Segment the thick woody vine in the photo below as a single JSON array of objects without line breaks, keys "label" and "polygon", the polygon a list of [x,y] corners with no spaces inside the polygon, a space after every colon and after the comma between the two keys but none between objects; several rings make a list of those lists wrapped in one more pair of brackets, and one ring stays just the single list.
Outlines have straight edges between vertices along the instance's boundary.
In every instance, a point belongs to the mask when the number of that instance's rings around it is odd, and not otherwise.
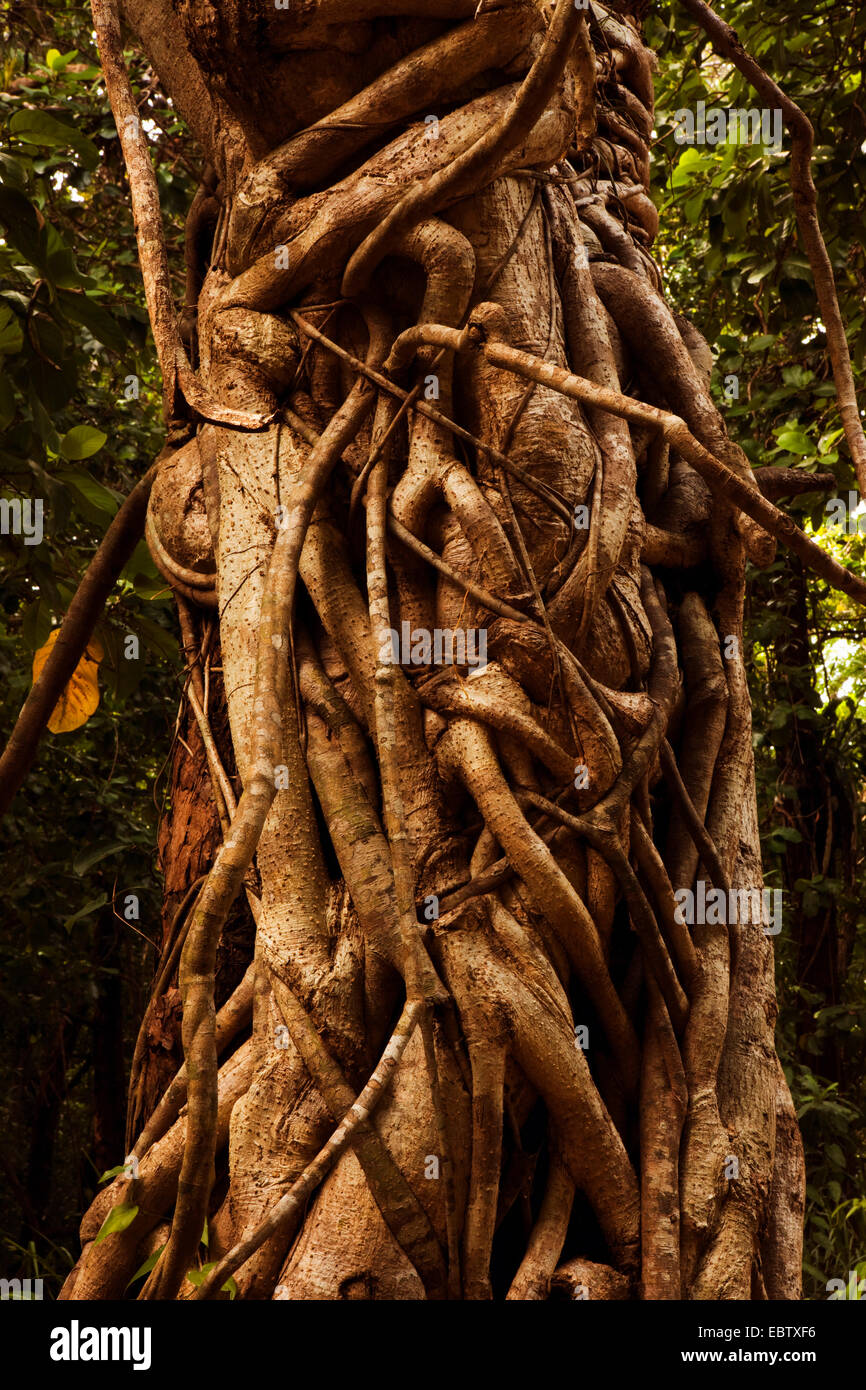
[{"label": "thick woody vine", "polygon": [[[866,586],[819,549],[774,503],[779,492],[730,439],[708,391],[709,351],[696,329],[668,307],[651,250],[659,219],[647,192],[654,63],[629,5],[405,3],[374,77],[333,106],[311,77],[315,122],[279,141],[258,129],[232,69],[248,35],[249,4],[225,5],[216,46],[201,5],[184,0],[155,22],[124,8],[181,111],[185,75],[211,94],[216,142],[200,109],[190,120],[209,166],[187,224],[187,302],[180,317],[172,304],[152,168],[124,66],[118,17],[110,0],[93,0],[94,23],[129,174],[153,329],[165,383],[168,441],[150,498],[146,533],[155,561],[177,593],[195,711],[224,833],[211,869],[185,901],[154,992],[164,990],[179,959],[185,1065],[131,1141],[132,1167],[101,1193],[82,1224],[83,1252],[63,1297],[118,1297],[146,1260],[142,1298],[221,1297],[231,1275],[242,1297],[489,1298],[496,1233],[516,1202],[529,1215],[522,1254],[506,1272],[507,1297],[798,1297],[802,1162],[789,1094],[774,1051],[772,946],[761,921],[683,924],[675,895],[703,879],[724,893],[761,887],[742,623],[746,560],[767,565],[781,541],[823,580],[863,603]],[[377,8],[327,0],[262,19],[275,58],[325,46],[322,28],[369,20]],[[237,896],[246,896],[256,923],[255,952],[234,995],[217,1011],[213,983],[220,935]],[[238,778],[228,775],[207,719],[216,623]],[[422,634],[484,632],[487,663],[436,664]],[[124,1231],[96,1240],[110,1209],[133,1212]],[[209,1267],[190,1283],[207,1222]]]}]

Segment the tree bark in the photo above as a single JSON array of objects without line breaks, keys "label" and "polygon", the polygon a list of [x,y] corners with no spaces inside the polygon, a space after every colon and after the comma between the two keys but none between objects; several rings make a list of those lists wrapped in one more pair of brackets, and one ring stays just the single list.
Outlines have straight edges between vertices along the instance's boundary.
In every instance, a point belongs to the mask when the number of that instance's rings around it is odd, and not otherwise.
[{"label": "tree bark", "polygon": [[[802,1175],[792,1108],[774,1051],[773,938],[741,905],[762,886],[742,625],[746,557],[768,559],[767,507],[708,395],[706,343],[667,305],[650,251],[659,221],[648,194],[653,58],[640,39],[640,6],[506,5],[477,14],[474,0],[330,0],[278,10],[241,0],[128,0],[124,13],[213,171],[191,211],[189,285],[202,287],[183,317],[193,377],[179,373],[188,420],[153,489],[147,533],[155,559],[192,613],[217,613],[225,695],[238,783],[209,748],[209,784],[223,834],[189,918],[180,966],[187,1110],[142,1144],[134,1225],[84,1255],[63,1296],[106,1297],[166,1220],[171,1233],[142,1297],[187,1297],[205,1216],[214,1268],[196,1296],[217,1296],[231,1273],[242,1297],[338,1300],[571,1296],[716,1299],[761,1296],[765,1247],[778,1297],[799,1297],[800,1229],[783,1190]],[[227,1003],[216,993],[217,952],[239,896],[257,919],[248,975]],[[679,893],[701,901],[724,891],[725,915],[683,922]],[[89,1233],[129,1186],[120,1178],[84,1221]]]}]

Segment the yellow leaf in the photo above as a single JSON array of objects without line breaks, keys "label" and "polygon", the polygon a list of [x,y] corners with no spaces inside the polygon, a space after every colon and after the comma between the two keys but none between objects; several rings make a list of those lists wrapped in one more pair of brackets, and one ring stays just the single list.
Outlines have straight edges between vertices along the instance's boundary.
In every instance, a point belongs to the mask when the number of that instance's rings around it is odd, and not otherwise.
[{"label": "yellow leaf", "polygon": [[[90,640],[84,654],[53,711],[48,723],[48,729],[53,733],[68,732],[81,727],[97,709],[99,703],[98,664],[104,657],[104,649],[95,635]],[[47,642],[34,654],[33,667],[33,681],[38,678],[59,635],[60,627],[50,633]]]}]

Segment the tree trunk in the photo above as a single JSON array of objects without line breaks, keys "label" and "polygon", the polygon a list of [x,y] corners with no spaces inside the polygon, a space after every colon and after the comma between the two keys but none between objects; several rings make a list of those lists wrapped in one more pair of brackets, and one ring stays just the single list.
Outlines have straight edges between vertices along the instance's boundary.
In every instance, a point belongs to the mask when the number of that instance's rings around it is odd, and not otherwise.
[{"label": "tree trunk", "polygon": [[[85,1248],[64,1297],[117,1297],[146,1254],[165,1244],[142,1297],[188,1297],[205,1215],[214,1269],[198,1293],[215,1297],[232,1272],[242,1298],[334,1298],[799,1298],[803,1163],[791,1101],[774,1049],[775,1000],[770,919],[746,906],[762,889],[742,627],[745,557],[767,560],[766,542],[626,397],[672,412],[732,472],[751,477],[708,395],[708,346],[666,303],[650,250],[659,220],[647,193],[653,58],[640,40],[640,6],[509,5],[476,13],[476,0],[324,0],[284,8],[234,0],[126,0],[125,17],[199,146],[206,173],[188,220],[184,343],[193,366],[178,377],[188,403],[150,500],[150,547],[188,609],[217,612],[223,671],[208,672],[213,700],[222,676],[238,782],[210,758],[214,803],[228,829],[189,919],[179,974],[189,1087],[182,1072],[137,1138],[140,1177],[102,1192],[81,1227]],[[248,971],[220,1013],[214,982],[220,934],[239,894],[258,923]],[[89,1245],[111,1205],[126,1198],[140,1210],[124,1234]]]}]

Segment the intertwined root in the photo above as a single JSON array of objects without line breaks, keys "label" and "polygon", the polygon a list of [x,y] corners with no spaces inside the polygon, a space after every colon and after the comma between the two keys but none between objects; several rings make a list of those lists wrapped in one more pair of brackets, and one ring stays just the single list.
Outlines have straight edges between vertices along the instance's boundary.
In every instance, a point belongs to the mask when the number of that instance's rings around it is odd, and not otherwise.
[{"label": "intertwined root", "polygon": [[[239,802],[195,697],[226,835],[190,913],[180,970],[186,1064],[137,1143],[136,1218],[123,1236],[86,1249],[65,1296],[116,1296],[149,1250],[166,1245],[143,1296],[184,1297],[206,1216],[216,1265],[199,1296],[215,1295],[232,1272],[244,1297],[490,1297],[495,1234],[516,1202],[527,1220],[522,1257],[493,1264],[508,1298],[546,1298],[551,1287],[578,1297],[797,1296],[798,1236],[779,1174],[800,1176],[796,1128],[773,1048],[773,954],[759,922],[683,926],[674,893],[704,879],[723,890],[761,887],[742,629],[745,559],[767,560],[770,513],[708,395],[706,343],[666,306],[650,251],[658,220],[647,190],[652,111],[651,61],[625,8],[513,5],[468,19],[474,3],[418,3],[431,27],[395,20],[397,59],[380,55],[365,87],[339,77],[340,102],[283,143],[258,129],[226,66],[246,6],[227,6],[217,71],[193,0],[179,6],[195,56],[263,156],[203,191],[187,246],[214,241],[201,286],[193,351],[201,426],[155,487],[147,535],[201,642],[217,612]],[[255,960],[231,1000],[216,1014],[213,981],[220,931],[241,889],[256,916]],[[302,35],[295,14],[279,32],[287,63],[346,7],[322,0]],[[487,663],[436,661],[435,633],[484,633]],[[255,433],[226,426],[205,400],[277,422]],[[99,1196],[81,1232],[90,1241],[124,1184]]]}]

